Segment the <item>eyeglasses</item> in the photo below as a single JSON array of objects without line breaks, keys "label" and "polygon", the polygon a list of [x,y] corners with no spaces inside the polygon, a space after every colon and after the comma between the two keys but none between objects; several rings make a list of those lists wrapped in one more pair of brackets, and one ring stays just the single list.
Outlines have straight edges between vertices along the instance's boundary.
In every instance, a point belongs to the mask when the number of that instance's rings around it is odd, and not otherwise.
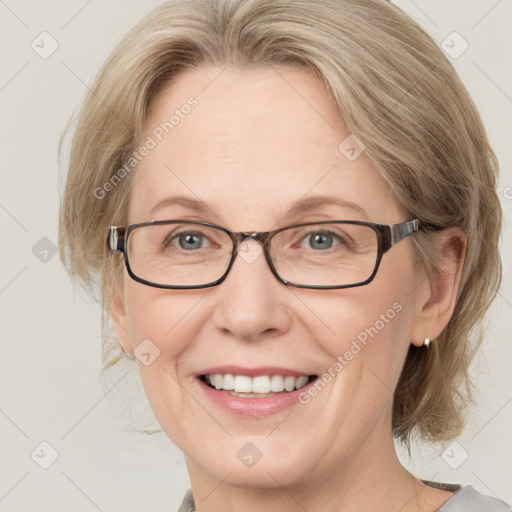
[{"label": "eyeglasses", "polygon": [[169,220],[145,222],[122,227],[112,226],[106,241],[111,251],[122,251],[128,273],[132,279],[148,286],[170,289],[188,289],[212,287],[221,283],[225,280],[245,239],[250,238],[263,244],[263,252],[271,271],[280,282],[297,288],[334,289],[360,286],[370,283],[377,273],[383,254],[403,239],[420,229],[419,218],[391,225],[359,221],[343,220],[304,223],[265,232],[243,232],[235,233],[215,224],[186,220]]}]

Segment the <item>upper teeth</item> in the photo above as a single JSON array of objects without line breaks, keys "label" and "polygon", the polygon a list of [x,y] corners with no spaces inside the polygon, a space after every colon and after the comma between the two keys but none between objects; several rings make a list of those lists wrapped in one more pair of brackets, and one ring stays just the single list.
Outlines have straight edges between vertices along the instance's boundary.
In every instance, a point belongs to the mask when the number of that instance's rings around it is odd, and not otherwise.
[{"label": "upper teeth", "polygon": [[218,389],[231,390],[240,393],[268,393],[273,392],[292,391],[295,389],[299,389],[304,386],[309,382],[309,378],[306,376],[299,377],[275,375],[270,376],[266,375],[252,378],[248,376],[228,374],[211,374],[206,376],[211,385]]}]

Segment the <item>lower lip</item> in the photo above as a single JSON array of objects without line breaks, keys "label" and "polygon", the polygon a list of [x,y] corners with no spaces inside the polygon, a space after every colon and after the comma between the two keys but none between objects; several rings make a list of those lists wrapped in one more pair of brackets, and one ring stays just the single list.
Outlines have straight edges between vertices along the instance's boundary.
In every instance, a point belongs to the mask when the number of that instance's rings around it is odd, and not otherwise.
[{"label": "lower lip", "polygon": [[256,417],[269,416],[278,413],[286,408],[299,403],[298,398],[300,393],[307,391],[308,387],[314,385],[316,378],[298,390],[283,393],[269,397],[253,398],[233,396],[226,391],[217,390],[210,387],[199,378],[197,380],[207,397],[216,404],[228,412],[247,417]]}]

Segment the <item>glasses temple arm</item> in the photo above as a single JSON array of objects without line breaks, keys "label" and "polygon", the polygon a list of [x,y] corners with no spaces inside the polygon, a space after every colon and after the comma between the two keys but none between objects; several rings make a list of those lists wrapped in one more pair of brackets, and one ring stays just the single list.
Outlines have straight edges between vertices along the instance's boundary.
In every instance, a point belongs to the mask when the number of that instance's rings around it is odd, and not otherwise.
[{"label": "glasses temple arm", "polygon": [[406,237],[415,232],[420,228],[420,224],[418,219],[414,219],[412,220],[403,222],[399,224],[390,225],[391,231],[391,237],[390,246],[393,246]]},{"label": "glasses temple arm", "polygon": [[123,227],[111,226],[106,242],[108,247],[113,251],[124,251],[125,233],[125,228]]}]

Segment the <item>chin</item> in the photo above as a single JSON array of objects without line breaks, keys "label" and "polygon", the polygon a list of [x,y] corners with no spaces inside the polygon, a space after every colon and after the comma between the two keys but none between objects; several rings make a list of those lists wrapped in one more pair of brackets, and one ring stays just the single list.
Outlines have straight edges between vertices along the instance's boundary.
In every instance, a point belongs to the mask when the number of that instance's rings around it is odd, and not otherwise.
[{"label": "chin", "polygon": [[300,450],[302,457],[289,450],[283,452],[283,447],[289,446],[290,440],[287,444],[277,437],[275,443],[256,437],[251,441],[249,436],[244,439],[235,438],[225,442],[224,448],[217,444],[218,450],[212,453],[192,454],[193,463],[202,465],[202,470],[208,473],[215,479],[234,486],[265,489],[277,488],[275,486],[293,486],[308,478],[304,457],[306,447]]}]

